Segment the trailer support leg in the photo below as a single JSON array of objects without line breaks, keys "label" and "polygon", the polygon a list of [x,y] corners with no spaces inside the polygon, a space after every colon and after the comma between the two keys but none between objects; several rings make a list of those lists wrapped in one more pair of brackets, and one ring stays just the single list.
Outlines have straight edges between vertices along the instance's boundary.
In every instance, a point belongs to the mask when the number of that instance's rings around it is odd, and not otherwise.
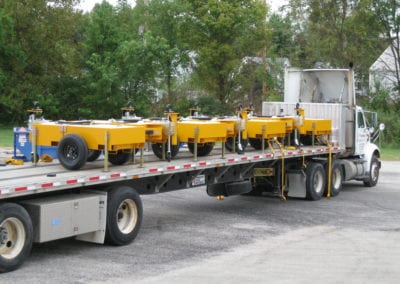
[{"label": "trailer support leg", "polygon": [[106,172],[108,172],[109,171],[108,166],[109,154],[108,150],[109,142],[109,133],[107,132],[105,132],[105,138],[104,136],[105,141],[104,150],[104,167],[103,171]]}]

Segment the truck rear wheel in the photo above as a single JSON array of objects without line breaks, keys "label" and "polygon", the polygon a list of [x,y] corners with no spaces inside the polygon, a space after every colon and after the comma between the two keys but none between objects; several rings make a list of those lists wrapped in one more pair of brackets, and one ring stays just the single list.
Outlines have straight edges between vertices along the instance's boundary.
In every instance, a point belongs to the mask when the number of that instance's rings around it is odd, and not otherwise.
[{"label": "truck rear wheel", "polygon": [[60,142],[57,150],[58,158],[62,166],[70,170],[77,170],[81,168],[87,161],[88,153],[87,145],[85,141],[80,135],[70,134],[63,137]]},{"label": "truck rear wheel", "polygon": [[321,199],[324,193],[326,184],[326,176],[324,168],[321,163],[312,162],[307,166],[306,171],[306,198],[309,200],[313,201]]},{"label": "truck rear wheel", "polygon": [[4,203],[0,205],[0,273],[7,272],[17,269],[25,260],[30,253],[33,240],[33,228],[31,218],[25,209],[20,205],[12,203]]},{"label": "truck rear wheel", "polygon": [[107,206],[106,242],[112,245],[124,245],[133,241],[136,237],[140,228],[143,214],[142,203],[140,197],[134,189],[126,186],[122,186],[113,189],[108,193]]},{"label": "truck rear wheel", "polygon": [[378,157],[375,155],[373,155],[371,161],[369,174],[366,180],[364,180],[364,186],[371,187],[376,186],[377,182],[378,182],[380,166]]},{"label": "truck rear wheel", "polygon": [[[330,196],[332,197],[336,196],[340,193],[342,189],[343,177],[343,172],[340,164],[337,160],[332,163],[331,174],[331,189]],[[328,181],[327,184],[325,191],[325,195],[329,194],[328,193]],[[326,164],[326,172],[328,175],[328,164]]]}]

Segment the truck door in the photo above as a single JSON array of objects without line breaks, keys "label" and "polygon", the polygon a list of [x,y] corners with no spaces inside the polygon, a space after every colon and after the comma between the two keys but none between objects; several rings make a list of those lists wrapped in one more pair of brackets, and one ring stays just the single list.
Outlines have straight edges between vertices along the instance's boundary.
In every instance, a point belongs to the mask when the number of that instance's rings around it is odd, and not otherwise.
[{"label": "truck door", "polygon": [[365,118],[363,110],[359,107],[357,107],[356,112],[356,121],[355,142],[355,155],[361,155],[365,153],[365,148],[370,138],[368,127],[367,127]]}]

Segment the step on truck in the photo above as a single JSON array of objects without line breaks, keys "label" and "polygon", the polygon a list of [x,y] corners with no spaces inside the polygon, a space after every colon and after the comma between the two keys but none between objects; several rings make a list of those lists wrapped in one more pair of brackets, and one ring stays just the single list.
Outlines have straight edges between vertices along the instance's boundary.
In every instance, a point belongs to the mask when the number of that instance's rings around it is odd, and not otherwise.
[{"label": "step on truck", "polygon": [[[77,170],[70,170],[55,160],[50,163],[28,163],[22,166],[2,166],[0,172],[0,272],[6,272],[17,269],[29,256],[33,243],[41,243],[63,238],[74,237],[79,240],[102,244],[125,245],[133,241],[138,233],[142,222],[143,208],[140,195],[161,193],[205,186],[207,194],[220,200],[229,196],[242,194],[275,196],[284,199],[291,197],[318,200],[324,196],[333,197],[340,193],[343,181],[354,179],[362,181],[366,186],[375,186],[378,180],[380,165],[378,147],[372,143],[373,131],[363,110],[355,104],[353,73],[351,69],[329,70],[309,70],[291,69],[286,72],[285,102],[277,103],[265,102],[262,107],[262,116],[256,117],[249,110],[248,126],[244,120],[236,134],[247,132],[243,137],[239,136],[237,141],[243,142],[240,151],[224,152],[224,141],[210,155],[198,157],[185,150],[172,161],[161,160],[151,153],[144,153],[140,148],[140,159],[130,154],[131,160],[125,165],[114,164],[108,168],[106,156],[85,164]],[[131,142],[116,149],[142,147],[143,140]],[[116,130],[116,126],[95,126],[95,132],[101,137],[100,128]],[[73,144],[65,145],[69,154],[75,154]],[[68,133],[78,138],[80,147],[86,143],[78,134]],[[120,131],[134,131],[131,126],[122,126]],[[100,150],[108,147],[95,146]],[[229,147],[236,147],[234,141]]]}]

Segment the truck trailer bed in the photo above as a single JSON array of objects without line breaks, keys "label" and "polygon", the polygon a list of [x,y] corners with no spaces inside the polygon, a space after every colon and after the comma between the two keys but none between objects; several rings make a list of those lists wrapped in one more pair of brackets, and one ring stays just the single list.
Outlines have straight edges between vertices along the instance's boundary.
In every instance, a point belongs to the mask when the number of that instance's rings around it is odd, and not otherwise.
[{"label": "truck trailer bed", "polygon": [[[70,171],[65,169],[55,160],[50,163],[39,163],[35,166],[29,162],[22,166],[8,165],[0,168],[0,199],[4,199],[22,196],[87,187],[103,186],[111,183],[129,181],[137,184],[138,190],[141,194],[161,192],[213,183],[204,175],[204,171],[209,170],[227,168],[234,166],[248,169],[246,173],[248,175],[257,163],[310,156],[325,155],[331,153],[336,153],[340,151],[339,147],[315,146],[310,146],[292,150],[285,150],[282,154],[279,149],[274,149],[275,154],[269,150],[261,151],[250,150],[241,155],[230,153],[222,157],[220,148],[215,149],[212,155],[200,158],[202,159],[195,162],[190,152],[182,151],[181,157],[170,162],[161,161],[149,153],[144,155],[144,163],[141,167],[137,156],[136,161],[120,166],[110,166],[108,171],[104,171],[104,162],[102,158],[92,163],[88,163],[78,171]],[[167,184],[173,175],[181,175],[181,181],[177,181]]]}]

